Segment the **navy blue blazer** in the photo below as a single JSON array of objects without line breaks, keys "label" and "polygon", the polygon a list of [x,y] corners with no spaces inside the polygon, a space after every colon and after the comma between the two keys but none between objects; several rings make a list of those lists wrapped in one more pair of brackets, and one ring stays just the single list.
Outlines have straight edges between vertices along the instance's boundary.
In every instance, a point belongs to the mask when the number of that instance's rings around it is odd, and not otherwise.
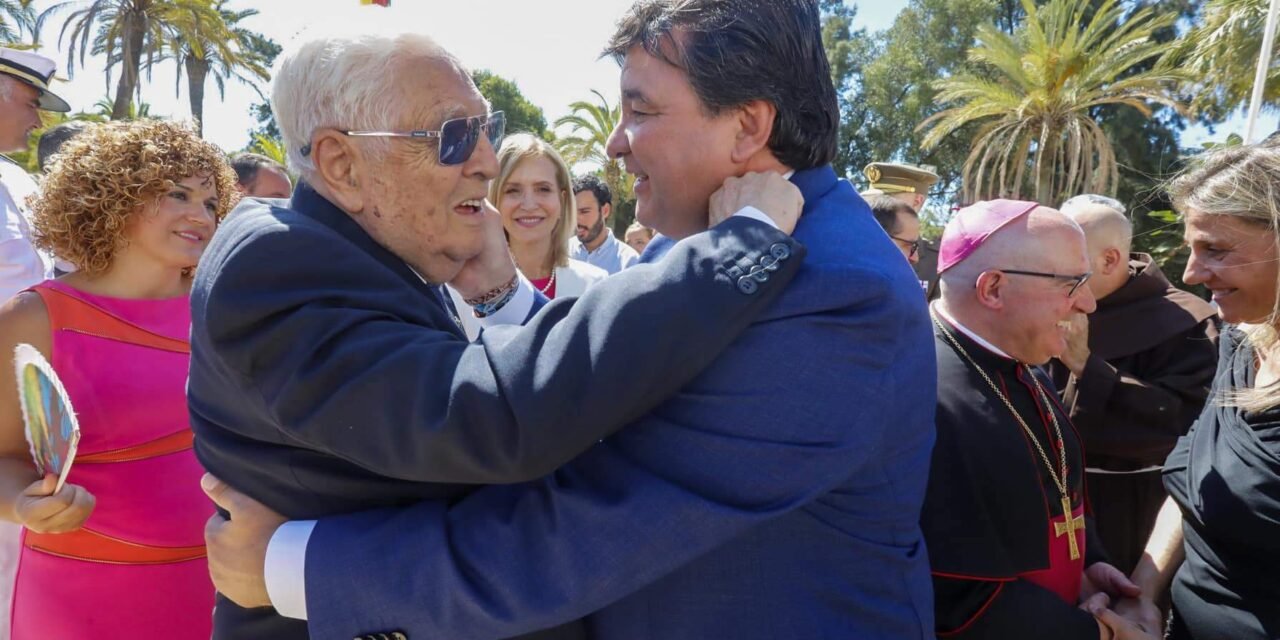
[{"label": "navy blue blazer", "polygon": [[[700,372],[773,301],[798,270],[805,249],[766,223],[735,218],[681,246],[677,261],[626,270],[583,295],[548,303],[524,326],[489,331],[469,344],[446,308],[438,287],[425,284],[404,262],[377,244],[347,215],[303,183],[288,205],[249,200],[217,231],[198,268],[192,294],[192,348],[188,398],[197,458],[211,473],[291,519],[307,519],[377,507],[409,505],[428,499],[454,501],[484,484],[527,481],[544,476],[618,428],[642,416]],[[220,598],[215,610],[215,638],[306,638],[306,624],[280,617],[270,608],[246,610]],[[742,264],[769,265],[747,281],[734,273]]]},{"label": "navy blue blazer", "polygon": [[[315,638],[348,638],[376,631],[399,630],[408,637],[477,640],[513,636],[585,615],[591,637],[605,640],[752,639],[933,639],[933,614],[928,560],[919,523],[934,435],[936,365],[927,309],[912,271],[850,184],[825,166],[793,175],[805,198],[805,212],[794,234],[810,251],[792,285],[708,368],[658,407],[555,472],[534,482],[484,488],[453,504],[437,501],[319,520],[305,554],[309,626]],[[658,265],[681,260],[685,241],[676,244]]]}]

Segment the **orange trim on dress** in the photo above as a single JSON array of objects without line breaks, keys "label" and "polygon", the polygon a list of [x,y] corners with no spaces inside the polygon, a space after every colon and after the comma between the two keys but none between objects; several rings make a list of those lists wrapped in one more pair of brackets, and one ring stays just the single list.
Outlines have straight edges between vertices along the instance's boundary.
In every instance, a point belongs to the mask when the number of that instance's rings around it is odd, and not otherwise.
[{"label": "orange trim on dress", "polygon": [[53,331],[67,330],[103,338],[116,340],[160,350],[186,354],[190,353],[189,342],[154,333],[109,314],[89,302],[53,288],[38,286],[30,290],[40,295],[48,310]]},{"label": "orange trim on dress", "polygon": [[163,547],[131,542],[110,536],[85,528],[73,532],[58,534],[42,534],[27,530],[23,539],[23,545],[32,550],[60,557],[92,562],[111,564],[129,564],[138,565],[169,564],[199,559],[206,557],[205,545],[185,547]]},{"label": "orange trim on dress", "polygon": [[194,434],[189,428],[148,442],[119,449],[78,455],[75,460],[75,464],[95,464],[127,462],[157,457],[191,449],[193,445]]},{"label": "orange trim on dress", "polygon": [[[162,547],[119,539],[85,528],[64,534],[43,534],[25,530],[23,545],[32,550],[60,557],[107,564],[171,564],[204,558],[207,554],[204,545],[184,547]],[[64,330],[171,352],[190,354],[189,342],[154,333],[111,315],[89,302],[50,287],[38,286],[30,289],[41,297],[49,313],[51,328],[55,332]],[[193,433],[189,428],[143,443],[114,450],[90,453],[84,452],[77,456],[76,464],[99,464],[129,462],[157,457],[191,449],[193,445]]]}]

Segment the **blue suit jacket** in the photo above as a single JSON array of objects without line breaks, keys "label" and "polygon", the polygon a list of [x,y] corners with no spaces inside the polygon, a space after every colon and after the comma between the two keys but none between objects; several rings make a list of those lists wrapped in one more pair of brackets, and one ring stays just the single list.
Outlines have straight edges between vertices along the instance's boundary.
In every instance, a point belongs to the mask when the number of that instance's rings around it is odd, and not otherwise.
[{"label": "blue suit jacket", "polygon": [[482,489],[452,504],[436,502],[321,519],[308,543],[306,587],[313,638],[347,638],[377,630],[401,630],[410,638],[486,639],[511,636],[586,615],[593,638],[616,639],[933,638],[930,575],[919,522],[934,434],[935,362],[929,322],[917,279],[852,187],[825,167],[794,174],[807,204],[795,235],[810,251],[792,285],[704,372],[651,412],[542,480]]},{"label": "blue suit jacket", "polygon": [[[428,286],[398,257],[376,243],[353,219],[303,183],[288,203],[247,202],[221,227],[203,256],[192,292],[192,353],[187,395],[197,457],[210,472],[289,518],[306,519],[373,508],[411,505],[426,500],[454,501],[483,485],[530,481],[549,473],[661,402],[705,367],[776,298],[798,270],[805,249],[774,228],[754,220],[736,219],[691,239],[678,250],[679,260],[626,270],[582,295],[547,304],[522,327],[499,327],[469,344],[446,308],[438,287]],[[271,608],[243,609],[220,599],[213,614],[215,638],[307,638],[306,624],[276,615]],[[727,274],[744,261],[776,267],[749,295]],[[572,628],[552,637],[575,638]],[[792,256],[777,262],[779,251]]]}]

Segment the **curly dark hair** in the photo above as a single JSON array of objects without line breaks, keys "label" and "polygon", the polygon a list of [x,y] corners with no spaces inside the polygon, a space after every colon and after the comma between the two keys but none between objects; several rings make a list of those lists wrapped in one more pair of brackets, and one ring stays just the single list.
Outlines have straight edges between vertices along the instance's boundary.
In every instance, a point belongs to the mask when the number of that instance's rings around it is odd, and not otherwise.
[{"label": "curly dark hair", "polygon": [[126,244],[125,234],[128,220],[184,179],[194,176],[212,176],[218,197],[215,219],[222,220],[239,199],[235,175],[219,147],[201,139],[190,125],[158,120],[141,120],[105,123],[90,128],[65,144],[53,163],[37,197],[31,201],[35,245],[73,264],[85,274],[100,274],[109,269],[118,251]]}]

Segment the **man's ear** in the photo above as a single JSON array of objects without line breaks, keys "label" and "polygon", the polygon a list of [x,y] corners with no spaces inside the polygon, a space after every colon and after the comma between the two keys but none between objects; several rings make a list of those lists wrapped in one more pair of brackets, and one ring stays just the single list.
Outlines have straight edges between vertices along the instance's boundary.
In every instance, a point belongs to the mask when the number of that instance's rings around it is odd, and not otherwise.
[{"label": "man's ear", "polygon": [[1006,276],[998,271],[986,271],[979,275],[975,285],[977,297],[980,304],[990,309],[996,310],[1004,308],[1003,290],[1008,281]]},{"label": "man's ear", "polygon": [[361,213],[364,207],[360,170],[363,165],[357,148],[351,142],[350,138],[332,129],[320,129],[313,135],[311,157],[320,181],[339,207],[349,213]]},{"label": "man's ear", "polygon": [[1104,267],[1107,274],[1113,273],[1119,268],[1127,268],[1127,255],[1124,255],[1118,248],[1112,247],[1104,250]]},{"label": "man's ear", "polygon": [[772,133],[778,109],[772,103],[762,100],[754,100],[737,108],[738,131],[733,149],[732,160],[736,163],[745,163],[761,151],[768,148],[768,143]]},{"label": "man's ear", "polygon": [[611,214],[611,204],[604,204],[600,206],[600,215],[603,220],[608,220]]}]

